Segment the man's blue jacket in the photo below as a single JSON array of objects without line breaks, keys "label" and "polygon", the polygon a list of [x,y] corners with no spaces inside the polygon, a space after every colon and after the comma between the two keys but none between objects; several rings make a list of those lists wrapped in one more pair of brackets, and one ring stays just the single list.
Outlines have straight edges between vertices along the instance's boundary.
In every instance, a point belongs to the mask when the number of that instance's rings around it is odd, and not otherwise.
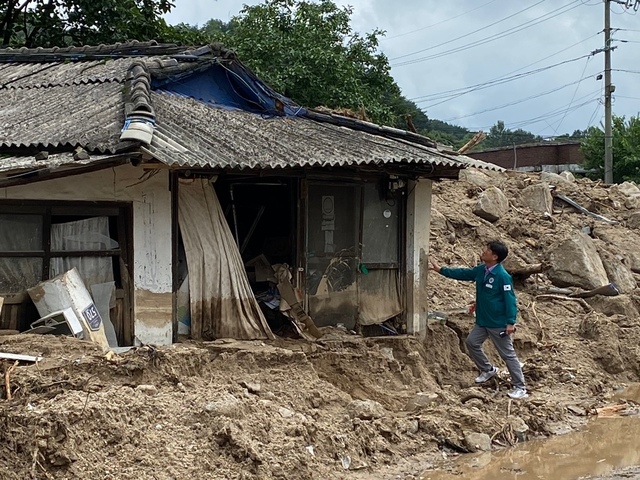
[{"label": "man's blue jacket", "polygon": [[517,303],[514,291],[512,278],[499,262],[488,274],[483,263],[473,268],[456,268],[442,267],[439,272],[446,277],[459,280],[476,281],[476,323],[480,326],[490,328],[504,328],[509,324],[515,324],[517,315]]}]

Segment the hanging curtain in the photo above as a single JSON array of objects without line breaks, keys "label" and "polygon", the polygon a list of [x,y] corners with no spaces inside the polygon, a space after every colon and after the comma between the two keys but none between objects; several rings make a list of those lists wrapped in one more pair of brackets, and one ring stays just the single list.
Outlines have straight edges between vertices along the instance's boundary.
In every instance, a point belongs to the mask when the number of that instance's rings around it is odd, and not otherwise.
[{"label": "hanging curtain", "polygon": [[[118,243],[109,237],[109,217],[94,217],[77,221],[55,224],[51,224],[51,250],[63,256],[65,251],[96,251],[118,249]],[[51,277],[55,277],[68,271],[75,267],[89,290],[92,285],[114,282],[114,278],[112,261],[112,257],[64,257],[51,258]]]},{"label": "hanging curtain", "polygon": [[238,248],[234,240],[214,190],[206,179],[180,180],[178,218],[187,260],[190,295],[191,323],[191,334],[194,339],[212,340],[217,338],[252,339],[270,339],[274,337],[260,309],[250,286]]},{"label": "hanging curtain", "polygon": [[403,309],[401,299],[400,277],[398,269],[389,269],[387,270],[371,270],[365,275],[361,275],[359,281],[360,292],[359,299],[360,308],[359,321],[360,325],[372,325],[382,323],[402,313]]}]

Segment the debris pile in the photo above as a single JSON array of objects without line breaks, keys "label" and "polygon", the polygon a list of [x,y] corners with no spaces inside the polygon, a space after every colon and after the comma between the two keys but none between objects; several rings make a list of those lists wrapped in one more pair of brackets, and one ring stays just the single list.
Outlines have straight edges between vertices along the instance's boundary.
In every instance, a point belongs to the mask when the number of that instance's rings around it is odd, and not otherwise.
[{"label": "debris pile", "polygon": [[186,342],[165,348],[139,347],[122,354],[105,353],[97,344],[71,337],[30,335],[0,336],[0,352],[29,355],[38,362],[7,360],[0,388],[0,469],[6,479],[120,478],[279,479],[291,478],[354,479],[418,478],[418,473],[460,453],[503,448],[528,439],[563,433],[579,427],[591,416],[639,411],[631,398],[616,406],[615,392],[640,379],[640,297],[637,290],[640,268],[640,189],[631,182],[611,187],[569,175],[500,173],[465,170],[459,182],[445,181],[434,184],[431,253],[443,264],[474,266],[485,242],[496,238],[505,241],[511,252],[505,266],[514,277],[520,313],[515,342],[532,397],[516,402],[505,396],[510,380],[496,352],[487,344],[488,354],[502,367],[499,375],[480,387],[472,382],[477,373],[464,351],[464,338],[474,322],[468,306],[474,299],[474,285],[430,275],[428,335],[423,339],[398,336],[362,338],[339,328],[324,328],[318,341],[304,340]]}]

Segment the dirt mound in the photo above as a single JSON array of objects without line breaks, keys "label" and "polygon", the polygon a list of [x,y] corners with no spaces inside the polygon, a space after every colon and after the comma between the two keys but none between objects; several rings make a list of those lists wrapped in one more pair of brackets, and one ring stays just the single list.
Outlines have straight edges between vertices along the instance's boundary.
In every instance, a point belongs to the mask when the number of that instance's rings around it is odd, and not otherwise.
[{"label": "dirt mound", "polygon": [[[527,401],[513,402],[504,394],[510,386],[506,371],[480,387],[472,382],[477,372],[464,351],[463,341],[474,320],[466,311],[475,294],[473,285],[432,275],[429,283],[430,309],[445,314],[430,321],[426,338],[394,337],[363,338],[332,329],[317,344],[299,341],[183,343],[164,348],[142,347],[121,355],[106,357],[91,343],[60,337],[25,335],[0,337],[1,351],[42,356],[46,359],[37,365],[23,364],[11,374],[12,400],[0,400],[0,470],[7,479],[119,478],[278,479],[408,478],[452,455],[488,447],[501,448],[529,438],[565,432],[581,425],[595,408],[611,402],[613,391],[626,383],[640,380],[640,296],[633,289],[624,295],[583,299],[547,293],[553,286],[544,271],[515,278],[520,317],[515,341],[532,396]],[[635,277],[631,246],[640,239],[629,225],[634,213],[623,193],[587,180],[559,185],[557,189],[590,210],[619,223],[610,225],[556,202],[551,216],[523,206],[522,191],[541,180],[534,174],[491,174],[482,180],[500,188],[509,198],[509,212],[493,224],[471,213],[483,189],[470,181],[437,183],[434,187],[432,253],[443,263],[474,266],[481,246],[492,238],[506,240],[515,265],[543,264],[552,248],[575,231],[588,231],[601,251],[608,251]],[[489,345],[488,352],[501,366],[497,354]]]}]

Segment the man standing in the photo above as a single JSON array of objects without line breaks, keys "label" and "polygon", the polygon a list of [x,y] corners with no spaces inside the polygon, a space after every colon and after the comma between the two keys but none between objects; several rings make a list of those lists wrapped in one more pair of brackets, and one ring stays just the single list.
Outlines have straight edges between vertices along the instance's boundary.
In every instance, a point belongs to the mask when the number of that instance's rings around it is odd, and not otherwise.
[{"label": "man standing", "polygon": [[489,336],[508,368],[514,388],[508,395],[516,400],[528,397],[521,365],[514,349],[511,335],[515,332],[517,312],[517,304],[511,277],[500,263],[509,255],[506,245],[498,241],[490,241],[480,255],[480,259],[483,263],[473,268],[455,268],[441,267],[435,260],[430,258],[430,268],[448,278],[476,282],[476,323],[466,339],[466,343],[471,357],[481,373],[475,380],[476,383],[484,383],[493,377],[498,373],[498,369],[490,363],[481,346]]}]

